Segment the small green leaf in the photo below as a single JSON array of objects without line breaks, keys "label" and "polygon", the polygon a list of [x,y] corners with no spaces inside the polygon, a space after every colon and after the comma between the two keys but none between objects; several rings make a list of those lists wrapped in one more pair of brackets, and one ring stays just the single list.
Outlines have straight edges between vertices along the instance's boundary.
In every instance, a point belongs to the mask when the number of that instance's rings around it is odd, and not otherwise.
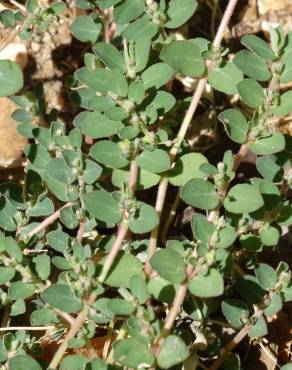
[{"label": "small green leaf", "polygon": [[21,69],[18,64],[9,60],[0,60],[0,97],[9,96],[14,94],[18,92],[23,86],[23,75]]},{"label": "small green leaf", "polygon": [[23,259],[23,254],[21,249],[15,240],[11,237],[6,237],[3,241],[4,246],[6,251],[11,258],[14,259],[15,259],[16,262],[21,263]]},{"label": "small green leaf", "polygon": [[164,63],[157,63],[152,65],[148,68],[142,73],[141,77],[143,81],[145,89],[149,89],[154,87],[157,89],[166,84],[172,77],[174,73],[173,69],[171,67]]},{"label": "small green leaf", "polygon": [[203,215],[197,213],[193,215],[191,224],[194,237],[199,241],[205,243],[209,243],[210,240],[216,229],[215,225],[207,220]]},{"label": "small green leaf", "polygon": [[184,201],[186,203],[194,207],[201,209],[212,209],[217,207],[219,203],[219,198],[213,185],[213,184],[206,180],[202,179],[193,179],[186,183],[183,187],[181,193],[181,197]]},{"label": "small green leaf", "polygon": [[96,42],[99,36],[102,29],[102,26],[100,22],[96,22],[91,16],[78,16],[70,26],[70,30],[75,37],[82,42],[88,42],[92,43],[92,44]]},{"label": "small green leaf", "polygon": [[159,25],[152,22],[152,21],[146,14],[138,19],[131,23],[124,29],[123,33],[123,37],[129,41],[137,41],[141,39],[146,37],[150,39],[152,39],[157,33],[159,29]]},{"label": "small green leaf", "polygon": [[128,338],[126,339],[118,340],[113,344],[114,354],[114,360],[118,363],[128,368],[132,368],[136,369],[142,366],[141,365],[149,367],[153,364],[154,360],[154,356],[150,351],[147,344],[140,342],[133,338]]},{"label": "small green leaf", "polygon": [[0,21],[4,26],[6,28],[12,28],[14,27],[16,22],[14,13],[13,11],[9,9],[5,9],[0,12]]},{"label": "small green leaf", "polygon": [[247,138],[248,129],[249,129],[248,123],[244,115],[239,111],[235,109],[227,109],[219,114],[218,118],[223,124],[229,137],[234,141],[241,144],[246,142]]},{"label": "small green leaf", "polygon": [[162,249],[156,252],[152,258],[150,262],[153,269],[158,272],[161,277],[173,283],[180,283],[184,280],[186,276],[185,271],[185,264],[183,258],[175,251],[169,248],[165,248],[167,249]]},{"label": "small green leaf", "polygon": [[81,310],[83,305],[81,299],[77,298],[70,289],[68,285],[61,285],[53,284],[43,291],[40,296],[43,301],[60,310],[64,312],[71,313],[76,313]]},{"label": "small green leaf", "polygon": [[132,303],[120,298],[113,298],[109,301],[108,306],[108,308],[117,315],[129,315],[134,312],[135,308]]},{"label": "small green leaf", "polygon": [[144,304],[147,300],[148,296],[147,287],[147,285],[144,278],[139,275],[134,275],[129,281],[131,293],[135,296],[140,304]]},{"label": "small green leaf", "polygon": [[180,27],[181,26],[193,15],[196,10],[198,4],[196,0],[184,0],[183,2],[180,0],[171,0],[168,6],[166,14],[167,16],[167,21],[164,26],[171,29]]},{"label": "small green leaf", "polygon": [[223,92],[227,94],[237,94],[237,84],[243,80],[243,73],[237,68],[233,62],[229,61],[227,63],[221,64],[212,69],[208,74],[208,81],[213,88],[219,91]]},{"label": "small green leaf", "polygon": [[253,53],[247,50],[243,50],[238,52],[233,60],[234,64],[245,74],[249,77],[261,81],[268,81],[271,77],[271,72],[269,71],[267,63],[262,59]]},{"label": "small green leaf", "polygon": [[265,308],[264,312],[266,316],[270,317],[274,315],[280,311],[282,309],[283,305],[282,299],[280,294],[278,294],[274,293],[270,301],[269,305]]},{"label": "small green leaf", "polygon": [[107,67],[114,70],[115,69],[120,70],[118,71],[124,72],[125,70],[125,62],[123,57],[116,47],[112,44],[103,42],[99,42],[92,47],[93,51],[101,60]]},{"label": "small green leaf", "polygon": [[115,22],[119,24],[124,24],[128,23],[137,18],[143,13],[144,9],[144,0],[125,0],[121,2],[121,3],[114,7],[114,9],[113,14]]},{"label": "small green leaf", "polygon": [[292,59],[290,58],[286,60],[285,58],[284,63],[284,67],[281,74],[280,78],[280,82],[283,83],[288,83],[292,81]]},{"label": "small green leaf", "polygon": [[239,184],[232,187],[228,193],[224,201],[224,206],[227,211],[238,214],[243,213],[249,213],[255,211],[264,205],[263,199],[260,193],[256,187],[252,185],[246,184]]},{"label": "small green leaf", "polygon": [[148,37],[146,33],[145,36],[138,39],[135,43],[134,47],[134,51],[135,69],[136,73],[140,72],[144,70],[148,62],[151,46],[151,41],[149,37]]},{"label": "small green leaf", "polygon": [[216,297],[222,295],[224,291],[224,281],[222,276],[220,272],[215,268],[211,268],[206,275],[200,274],[198,275],[190,281],[189,288],[190,292],[197,297],[206,298]]},{"label": "small green leaf", "polygon": [[47,241],[50,246],[50,247],[59,252],[63,253],[66,249],[68,245],[69,237],[65,232],[58,230],[54,231],[52,231],[47,234]]},{"label": "small green leaf", "polygon": [[129,162],[119,145],[111,141],[107,140],[99,141],[92,146],[90,150],[90,156],[98,162],[107,166],[114,168],[121,168],[127,166],[128,162]]},{"label": "small green leaf", "polygon": [[208,162],[207,158],[203,155],[199,153],[190,153],[182,156],[177,160],[174,167],[170,172],[169,176],[169,180],[172,185],[179,186],[183,186],[190,180],[197,178],[201,178],[205,177],[205,173],[200,170],[201,165]]},{"label": "small green leaf", "polygon": [[79,224],[79,220],[75,212],[72,207],[66,207],[60,210],[60,219],[63,224],[69,229],[75,229]]},{"label": "small green leaf", "polygon": [[13,279],[14,276],[16,272],[14,268],[8,267],[2,267],[1,265],[0,270],[0,285],[6,284],[8,282]]},{"label": "small green leaf", "polygon": [[274,161],[273,156],[260,156],[262,157],[257,157],[256,162],[256,167],[259,173],[266,179],[270,181],[276,182],[280,182],[282,178],[283,172],[283,170],[281,166],[277,164],[275,160]]},{"label": "small green leaf", "polygon": [[261,337],[267,335],[268,333],[267,325],[265,320],[263,316],[260,316],[257,320],[256,322],[251,328],[248,333],[249,337]]},{"label": "small green leaf", "polygon": [[121,219],[121,213],[119,209],[119,205],[117,200],[115,200],[109,192],[102,190],[97,190],[92,192],[88,193],[83,197],[84,205],[86,209],[91,215],[95,217],[99,220],[107,223],[114,224],[118,223]]},{"label": "small green leaf", "polygon": [[24,355],[17,355],[17,356],[10,358],[8,362],[9,366],[9,370],[21,370],[25,369],[34,370],[42,370],[42,368],[36,360],[35,360],[31,357]]},{"label": "small green leaf", "polygon": [[251,144],[249,144],[249,148],[256,154],[261,155],[267,155],[277,153],[281,151],[285,148],[285,139],[284,135],[278,132],[275,133],[269,136],[258,139],[257,139],[255,143]]},{"label": "small green leaf", "polygon": [[245,321],[248,317],[249,315],[249,311],[248,307],[246,303],[240,300],[236,299],[228,299],[223,301],[221,306],[223,314],[232,327],[236,328],[237,329],[241,328],[245,323]]},{"label": "small green leaf", "polygon": [[169,169],[170,167],[170,160],[169,156],[167,152],[161,149],[155,149],[151,151],[146,149],[138,156],[137,160],[137,164],[143,169],[150,172],[155,173],[160,173],[165,171]]},{"label": "small green leaf", "polygon": [[77,355],[67,355],[62,361],[62,362],[60,366],[60,370],[84,370],[85,368],[85,366],[88,361],[87,359],[81,356]]},{"label": "small green leaf", "polygon": [[188,358],[189,354],[187,347],[183,340],[179,336],[175,335],[168,335],[164,340],[162,344],[161,349],[158,355],[157,362],[159,367],[163,369],[167,369],[182,362]]},{"label": "small green leaf", "polygon": [[193,42],[189,41],[174,41],[165,47],[160,54],[160,59],[169,65],[173,68],[175,72],[180,73],[185,76],[196,77],[200,76],[204,73],[205,69],[205,64],[202,57],[201,58],[200,50]]},{"label": "small green leaf", "polygon": [[246,302],[252,304],[259,304],[262,300],[262,299],[266,292],[265,291],[259,284],[257,278],[251,275],[246,274],[238,279],[236,286],[237,291]]},{"label": "small green leaf", "polygon": [[158,221],[158,216],[156,211],[155,208],[145,203],[141,202],[139,202],[137,206],[138,206],[136,211],[134,215],[129,224],[129,227],[132,232],[137,234],[141,234],[149,232],[154,229],[155,226],[157,226],[159,219]]},{"label": "small green leaf", "polygon": [[55,313],[52,309],[46,308],[43,308],[33,311],[30,317],[30,321],[32,326],[36,326],[47,325],[55,323],[58,323],[58,321],[57,317]]},{"label": "small green leaf", "polygon": [[291,90],[286,92],[280,96],[279,104],[275,106],[274,106],[273,110],[272,110],[274,114],[280,117],[286,116],[292,112],[292,92]]},{"label": "small green leaf", "polygon": [[241,38],[241,43],[253,52],[263,59],[268,60],[272,60],[276,57],[275,56],[272,50],[268,44],[263,40],[257,36],[253,35],[246,35]]},{"label": "small green leaf", "polygon": [[138,258],[131,254],[127,253],[120,252],[115,260],[113,265],[105,281],[105,283],[113,287],[129,287],[131,278],[136,275],[140,276],[144,278],[143,267],[142,263],[138,259]]},{"label": "small green leaf", "polygon": [[252,108],[257,108],[261,106],[263,104],[265,96],[263,88],[261,86],[256,80],[252,79],[245,79],[242,81],[237,85],[238,91],[241,97],[246,104]]},{"label": "small green leaf", "polygon": [[270,226],[265,228],[260,231],[260,238],[262,243],[267,246],[275,246],[278,244],[280,236],[278,229],[272,226]]},{"label": "small green leaf", "polygon": [[274,287],[277,281],[277,276],[275,270],[270,266],[266,264],[260,262],[259,266],[255,269],[256,276],[260,285],[263,289],[268,290]]},{"label": "small green leaf", "polygon": [[112,77],[111,71],[100,68],[94,69],[96,70],[91,70],[85,67],[82,68],[77,70],[75,73],[76,78],[82,83],[93,90],[99,92],[106,94],[107,94],[110,89],[110,83],[111,75]]},{"label": "small green leaf", "polygon": [[118,121],[114,121],[107,118],[104,114],[97,112],[81,112],[74,118],[73,124],[80,129],[83,134],[93,138],[102,138],[110,136],[116,134],[121,127],[121,123]]},{"label": "small green leaf", "polygon": [[25,283],[21,281],[11,283],[9,289],[9,295],[11,299],[15,300],[19,299],[23,299],[27,298],[31,296],[35,293],[36,286],[33,284],[29,283]]},{"label": "small green leaf", "polygon": [[292,370],[292,364],[287,364],[283,366],[279,369],[282,370]]},{"label": "small green leaf", "polygon": [[[144,190],[150,188],[154,186],[159,182],[160,178],[160,176],[151,172],[146,171],[142,169],[139,172],[138,170],[137,187],[136,185],[137,190]],[[117,187],[122,188],[123,184],[127,184],[128,183],[129,175],[129,170],[123,169],[114,169],[112,173],[112,183]]]},{"label": "small green leaf", "polygon": [[50,258],[48,255],[44,254],[42,255],[40,255],[33,258],[33,263],[34,261],[36,271],[38,275],[42,280],[46,280],[50,275],[51,270],[50,265]]}]

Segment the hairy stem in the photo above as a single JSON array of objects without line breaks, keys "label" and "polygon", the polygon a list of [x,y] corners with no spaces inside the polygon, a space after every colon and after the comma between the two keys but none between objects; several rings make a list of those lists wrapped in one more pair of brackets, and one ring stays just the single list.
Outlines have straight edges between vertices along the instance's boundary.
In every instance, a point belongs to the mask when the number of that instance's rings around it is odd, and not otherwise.
[{"label": "hairy stem", "polygon": [[[209,369],[210,370],[215,370],[219,368],[223,363],[226,358],[239,343],[245,338],[249,331],[251,327],[251,325],[245,325],[232,339],[226,346],[223,350],[222,354],[221,355],[213,364]],[[257,319],[263,314],[263,310],[258,310],[252,317],[253,319]]]},{"label": "hairy stem", "polygon": [[[83,309],[79,313],[74,321],[63,342],[55,354],[48,368],[55,370],[59,364],[63,357],[68,347],[68,341],[76,335],[82,326],[87,317],[90,305],[94,303],[97,297],[96,293],[91,293],[87,300],[85,300]],[[122,244],[125,239],[127,235],[128,229],[128,222],[127,215],[124,215],[123,219],[119,227],[118,234],[110,252],[107,256],[101,272],[97,280],[102,284],[105,280],[109,271],[112,266],[117,255],[122,246]],[[135,161],[131,161],[131,165],[129,179],[129,187],[133,192],[135,188],[137,180],[137,165]]]},{"label": "hairy stem", "polygon": [[[199,81],[196,89],[194,93],[189,107],[186,113],[176,139],[170,151],[170,156],[172,163],[173,163],[180,147],[184,139],[198,105],[206,86],[207,81],[207,77],[202,77]],[[233,12],[238,0],[230,0],[223,16],[213,43],[214,48],[219,47]],[[148,275],[150,275],[152,271],[150,261],[156,250],[159,232],[159,223],[153,230],[150,237],[148,248],[147,261],[146,260],[145,270]],[[168,178],[162,176],[158,189],[156,204],[156,210],[160,219],[161,212],[163,208],[168,185]],[[215,67],[211,61],[207,61],[206,64],[209,70]]]}]

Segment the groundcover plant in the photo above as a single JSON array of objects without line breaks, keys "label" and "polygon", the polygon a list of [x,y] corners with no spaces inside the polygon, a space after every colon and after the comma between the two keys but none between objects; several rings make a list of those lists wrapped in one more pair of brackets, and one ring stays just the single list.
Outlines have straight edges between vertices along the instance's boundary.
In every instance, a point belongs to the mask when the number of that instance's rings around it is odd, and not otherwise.
[{"label": "groundcover plant", "polygon": [[[281,241],[292,222],[292,213],[289,192],[291,188],[291,137],[280,132],[274,122],[292,113],[292,91],[281,91],[279,85],[292,82],[292,33],[285,34],[280,26],[269,30],[268,42],[254,35],[242,36],[240,50],[234,54],[220,45],[237,2],[229,0],[213,42],[204,38],[182,39],[175,31],[194,16],[198,5],[196,0],[76,0],[75,6],[84,10],[84,14],[76,18],[70,28],[74,37],[88,45],[83,64],[68,80],[73,104],[80,108],[71,125],[65,125],[56,111],[48,112],[43,104],[41,88],[32,93],[24,92],[22,71],[15,62],[0,60],[0,96],[9,96],[18,107],[13,117],[18,123],[18,131],[27,138],[25,176],[24,183],[0,183],[0,300],[2,316],[0,347],[0,369],[27,370],[96,370],[109,368],[214,369],[236,370],[241,368],[240,357],[236,352],[236,345],[247,337],[260,339],[268,334],[268,319],[279,312],[292,298],[291,271],[284,260],[275,267],[261,261],[260,255],[264,251],[281,248]],[[208,91],[219,92],[223,102],[217,117],[219,130],[224,130],[238,151],[224,150],[216,163],[195,149],[184,139],[207,86]],[[59,2],[40,7],[37,0],[28,0],[24,11],[4,10],[0,15],[1,21],[13,37],[29,38],[35,30],[46,29],[65,9],[67,4]],[[247,153],[254,153],[257,177],[239,179],[237,170]],[[187,224],[189,234],[177,232],[172,221],[178,207],[194,210]],[[181,97],[176,91],[180,82],[192,81],[190,95]],[[167,191],[173,198],[172,210],[164,208]],[[41,117],[45,125],[34,125],[35,117]],[[50,356],[43,356],[53,343],[55,348]],[[291,369],[291,365],[281,363],[283,370]]]}]

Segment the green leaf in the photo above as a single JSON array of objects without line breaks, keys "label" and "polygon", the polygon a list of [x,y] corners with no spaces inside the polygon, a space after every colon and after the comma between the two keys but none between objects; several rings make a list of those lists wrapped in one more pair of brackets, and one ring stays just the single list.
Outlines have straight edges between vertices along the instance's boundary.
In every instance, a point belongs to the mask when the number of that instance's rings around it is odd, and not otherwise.
[{"label": "green leaf", "polygon": [[264,289],[262,289],[258,282],[257,278],[251,275],[246,274],[238,279],[236,286],[237,291],[246,302],[252,304],[259,304],[262,300],[262,299],[265,294],[266,293]]},{"label": "green leaf", "polygon": [[144,12],[144,0],[125,0],[116,6],[114,8],[113,14],[115,22],[119,24],[124,24],[128,23],[137,18]]},{"label": "green leaf", "polygon": [[158,355],[157,360],[158,366],[163,369],[167,369],[182,362],[188,358],[189,354],[187,347],[183,340],[179,336],[175,335],[168,335],[162,343],[161,349]]},{"label": "green leaf", "polygon": [[14,13],[13,11],[9,9],[5,9],[0,12],[0,21],[4,26],[6,28],[12,28],[14,27],[16,22],[15,18]]},{"label": "green leaf", "polygon": [[196,276],[190,281],[189,285],[189,289],[192,294],[198,297],[204,298],[208,298],[215,297],[222,295],[224,291],[224,281],[222,276],[220,272],[215,268],[211,268],[206,275],[200,274]]},{"label": "green leaf", "polygon": [[222,122],[229,137],[234,141],[241,144],[246,142],[247,138],[248,129],[249,129],[248,123],[244,115],[239,111],[235,109],[227,109],[219,114],[218,119]]},{"label": "green leaf", "polygon": [[69,229],[75,229],[79,224],[79,220],[75,212],[72,207],[66,207],[60,210],[60,219],[63,224]]},{"label": "green leaf", "polygon": [[143,81],[145,89],[149,89],[154,87],[157,89],[166,84],[173,76],[174,72],[172,68],[166,64],[164,63],[156,63],[147,68],[142,74],[141,77]]},{"label": "green leaf", "polygon": [[24,151],[27,158],[29,162],[28,169],[31,169],[37,173],[43,178],[44,177],[45,169],[47,164],[51,158],[50,155],[47,150],[42,147],[41,145],[34,144],[30,144],[25,147]]},{"label": "green leaf", "polygon": [[180,0],[171,0],[167,9],[166,16],[167,14],[167,21],[164,26],[171,29],[180,27],[181,26],[193,15],[196,9],[198,4],[196,0],[184,0],[183,2]]},{"label": "green leaf", "polygon": [[283,366],[279,369],[282,370],[292,370],[292,364],[287,364]]},{"label": "green leaf", "polygon": [[177,160],[174,167],[170,172],[169,177],[169,181],[172,185],[179,186],[183,186],[190,180],[197,178],[201,178],[205,177],[205,173],[200,170],[201,165],[208,162],[207,158],[203,155],[199,153],[190,153],[182,156]]},{"label": "green leaf", "polygon": [[140,304],[144,304],[147,300],[148,296],[147,287],[147,285],[144,278],[143,278],[139,275],[135,275],[130,279],[129,284],[131,292],[137,299]]},{"label": "green leaf", "polygon": [[180,283],[184,280],[186,276],[185,269],[185,264],[183,259],[179,253],[169,248],[165,248],[167,249],[162,249],[156,252],[152,258],[151,257],[150,263],[153,269],[158,272],[161,277],[173,283]]},{"label": "green leaf", "polygon": [[99,141],[92,146],[90,150],[90,156],[98,162],[110,167],[115,168],[121,168],[126,166],[129,162],[119,145],[115,143],[108,140]]},{"label": "green leaf", "polygon": [[169,169],[170,167],[170,160],[169,156],[167,152],[161,149],[155,149],[151,151],[146,149],[138,156],[137,160],[137,164],[143,169],[150,172],[155,173],[160,173],[165,171]]},{"label": "green leaf", "polygon": [[42,368],[38,363],[38,362],[31,357],[24,355],[17,355],[17,356],[10,358],[8,362],[9,366],[9,370],[21,370],[25,369],[34,370],[42,370]]},{"label": "green leaf", "polygon": [[36,326],[47,325],[51,324],[58,323],[58,321],[57,317],[55,313],[52,309],[46,308],[43,308],[33,311],[30,317],[30,321],[32,326]]},{"label": "green leaf", "polygon": [[191,224],[194,237],[199,241],[205,243],[209,243],[210,240],[216,229],[215,225],[207,220],[203,215],[197,213],[193,215]]},{"label": "green leaf", "polygon": [[112,77],[111,71],[100,68],[93,70],[84,67],[80,69],[78,69],[75,73],[76,77],[79,81],[95,91],[107,94],[110,89],[110,83],[111,75]]},{"label": "green leaf", "polygon": [[99,177],[102,173],[102,167],[100,166],[95,162],[89,159],[86,159],[85,162],[84,176],[84,180],[86,184],[93,184]]},{"label": "green leaf", "polygon": [[261,106],[263,104],[265,96],[263,88],[261,86],[256,80],[252,79],[245,79],[242,81],[237,85],[238,91],[240,95],[243,100],[249,107],[253,108],[257,108]]},{"label": "green leaf", "polygon": [[159,25],[152,22],[150,18],[146,15],[144,15],[127,26],[122,33],[124,38],[129,41],[137,41],[146,37],[150,39],[151,40],[157,33],[159,29]]},{"label": "green leaf", "polygon": [[266,179],[270,181],[276,182],[280,182],[282,178],[283,174],[283,170],[281,166],[276,163],[272,156],[263,156],[261,157],[257,157],[256,162],[256,167],[258,172]]},{"label": "green leaf", "polygon": [[50,247],[59,252],[63,253],[66,249],[68,245],[69,237],[65,232],[58,230],[54,231],[52,231],[47,234],[47,241],[50,246]]},{"label": "green leaf", "polygon": [[25,283],[21,281],[16,281],[18,282],[13,282],[10,284],[9,291],[8,290],[10,298],[14,300],[20,299],[24,299],[29,297],[33,295],[35,291],[36,287],[34,284],[29,283]]},{"label": "green leaf", "polygon": [[280,82],[283,83],[288,83],[292,81],[292,61],[291,57],[288,59],[283,60],[284,62],[284,67],[281,74],[280,78]]},{"label": "green leaf", "polygon": [[50,258],[48,255],[44,254],[42,255],[40,255],[33,258],[33,263],[34,261],[36,271],[38,275],[42,280],[46,280],[50,275],[51,270],[50,265]]},{"label": "green leaf", "polygon": [[241,328],[245,323],[246,320],[249,316],[249,309],[246,303],[238,299],[228,299],[223,301],[221,306],[223,314],[228,322],[229,322],[231,326],[237,329]]},{"label": "green leaf", "polygon": [[5,249],[9,256],[17,262],[20,263],[22,262],[23,258],[22,250],[14,239],[15,238],[10,237],[6,237],[3,242],[4,244]]},{"label": "green leaf", "polygon": [[148,283],[148,292],[156,299],[162,302],[164,302],[170,304],[173,302],[176,292],[175,286],[168,281],[159,276],[154,276]]},{"label": "green leaf", "polygon": [[47,197],[42,200],[41,200],[37,203],[31,208],[27,210],[27,214],[32,217],[48,216],[52,214],[54,211],[54,207],[53,202]]},{"label": "green leaf", "polygon": [[262,243],[267,246],[275,246],[278,244],[280,236],[278,229],[272,226],[271,226],[263,228],[260,232],[260,238]]},{"label": "green leaf", "polygon": [[282,117],[287,115],[291,113],[292,111],[292,92],[291,90],[286,92],[280,96],[279,104],[272,109],[273,113],[278,116]]},{"label": "green leaf", "polygon": [[263,316],[260,316],[257,320],[256,322],[251,328],[248,333],[249,337],[260,337],[264,336],[268,334],[268,330],[266,322]]},{"label": "green leaf", "polygon": [[201,76],[205,70],[205,64],[202,57],[201,58],[200,50],[192,41],[175,41],[171,43],[164,48],[160,54],[160,59],[164,62],[171,66],[174,70],[176,72],[186,76],[195,77]]},{"label": "green leaf", "polygon": [[10,316],[14,317],[20,315],[24,314],[26,311],[25,301],[22,299],[18,299],[20,300],[16,300],[11,306]]},{"label": "green leaf", "polygon": [[43,301],[60,310],[64,312],[71,313],[76,313],[81,310],[83,305],[81,299],[76,297],[71,290],[68,285],[61,285],[53,284],[42,292],[40,296]]},{"label": "green leaf", "polygon": [[78,16],[71,25],[70,28],[71,33],[79,40],[82,42],[88,42],[92,43],[92,44],[96,42],[101,32],[102,28],[102,27],[101,23],[96,21],[90,16]]},{"label": "green leaf", "polygon": [[15,231],[16,229],[16,225],[14,219],[13,219],[16,214],[17,210],[13,204],[6,198],[2,196],[0,198],[0,225],[4,230],[9,231]]},{"label": "green leaf", "polygon": [[154,356],[150,351],[147,344],[140,342],[133,338],[128,338],[126,339],[122,339],[117,341],[113,344],[114,356],[114,360],[118,363],[129,368],[132,368],[136,369],[142,366],[141,365],[149,367],[154,363]]},{"label": "green leaf", "polygon": [[0,285],[1,285],[5,284],[11,280],[12,280],[15,275],[16,272],[14,268],[8,267],[2,267],[1,265],[0,270]]},{"label": "green leaf", "polygon": [[93,138],[102,138],[110,136],[116,134],[121,127],[121,122],[108,119],[104,114],[97,112],[80,112],[75,118],[73,122],[75,126],[80,128],[80,129],[83,134]]},{"label": "green leaf", "polygon": [[247,76],[256,80],[263,81],[268,81],[271,77],[271,72],[269,71],[267,63],[262,59],[253,53],[247,50],[243,50],[238,52],[233,60],[234,64]]},{"label": "green leaf", "polygon": [[145,69],[146,66],[148,62],[151,46],[151,39],[145,33],[145,36],[138,39],[135,43],[134,47],[134,51],[135,69],[136,73],[140,72]]},{"label": "green leaf", "polygon": [[201,209],[212,209],[217,207],[219,203],[219,198],[213,185],[213,184],[206,180],[202,179],[193,179],[186,183],[183,187],[181,193],[181,197],[184,201],[186,203],[194,207]]},{"label": "green leaf", "polygon": [[274,293],[270,301],[269,305],[265,308],[264,312],[266,316],[270,317],[274,315],[280,311],[282,309],[283,305],[282,299],[280,294],[278,294]]},{"label": "green leaf", "polygon": [[62,361],[62,362],[60,366],[60,370],[84,370],[87,362],[88,362],[88,359],[84,357],[77,355],[67,355]]},{"label": "green leaf", "polygon": [[134,312],[135,308],[133,304],[123,299],[119,298],[113,298],[109,301],[108,305],[108,308],[116,315],[129,315]]},{"label": "green leaf", "polygon": [[156,211],[155,208],[145,203],[141,202],[139,202],[137,206],[138,206],[136,211],[132,219],[130,220],[129,227],[132,232],[137,234],[141,234],[149,232],[154,229],[155,226],[157,226],[159,219],[158,221],[158,216]]},{"label": "green leaf", "polygon": [[115,200],[109,192],[102,190],[97,190],[92,192],[85,194],[83,198],[85,208],[90,214],[99,220],[107,223],[114,224],[118,223],[121,219],[121,213],[119,209],[119,204],[117,200]]},{"label": "green leaf", "polygon": [[238,214],[243,213],[249,213],[255,211],[264,205],[263,199],[259,191],[255,186],[247,184],[239,184],[232,187],[228,193],[224,201],[224,206],[227,211]]},{"label": "green leaf", "polygon": [[0,60],[0,97],[9,96],[14,94],[18,92],[23,86],[23,75],[21,69],[18,64],[9,60]]},{"label": "green leaf", "polygon": [[240,362],[240,358],[238,354],[232,353],[225,359],[225,360],[222,366],[224,370],[241,370]]},{"label": "green leaf", "polygon": [[275,270],[270,266],[266,264],[262,263],[261,262],[255,271],[256,275],[256,276],[260,285],[263,289],[268,290],[274,287],[277,281],[277,275]]},{"label": "green leaf", "polygon": [[248,48],[248,49],[256,54],[263,59],[268,60],[272,60],[276,57],[274,53],[268,44],[263,40],[257,36],[253,35],[246,35],[241,38],[241,43]]},{"label": "green leaf", "polygon": [[[136,185],[137,190],[144,190],[150,188],[154,186],[159,182],[160,178],[160,176],[151,172],[146,171],[142,169],[139,172],[138,170],[137,187]],[[122,188],[123,184],[127,184],[128,183],[129,175],[129,170],[121,169],[114,169],[112,173],[112,183],[117,187]]]},{"label": "green leaf", "polygon": [[115,260],[113,265],[105,281],[105,283],[113,287],[129,287],[131,278],[136,275],[138,275],[144,278],[143,267],[142,263],[138,259],[138,258],[131,254],[127,253],[120,252]]},{"label": "green leaf", "polygon": [[267,155],[277,153],[285,149],[285,139],[284,135],[278,132],[275,133],[269,136],[258,139],[257,139],[255,143],[249,145],[250,150],[252,150],[255,154],[262,155]]},{"label": "green leaf", "polygon": [[132,101],[138,104],[139,104],[144,100],[145,94],[145,89],[143,84],[142,81],[134,81],[130,84],[128,92],[128,98]]},{"label": "green leaf", "polygon": [[237,94],[237,84],[243,80],[243,73],[237,68],[233,62],[229,61],[227,63],[221,64],[213,69],[208,73],[208,81],[211,86],[215,89],[221,92],[228,94]]},{"label": "green leaf", "polygon": [[45,174],[45,178],[47,185],[49,189],[59,200],[64,201],[73,201],[78,198],[78,194],[75,188],[71,185],[76,178],[74,174],[73,176],[72,170],[66,163],[66,161],[62,158],[54,158],[56,159],[51,159],[48,163],[46,167]]},{"label": "green leaf", "polygon": [[116,47],[112,44],[103,42],[98,42],[100,43],[95,44],[92,49],[93,51],[106,66],[111,69],[116,69],[122,72],[126,71],[125,70],[125,62],[123,57]]}]

